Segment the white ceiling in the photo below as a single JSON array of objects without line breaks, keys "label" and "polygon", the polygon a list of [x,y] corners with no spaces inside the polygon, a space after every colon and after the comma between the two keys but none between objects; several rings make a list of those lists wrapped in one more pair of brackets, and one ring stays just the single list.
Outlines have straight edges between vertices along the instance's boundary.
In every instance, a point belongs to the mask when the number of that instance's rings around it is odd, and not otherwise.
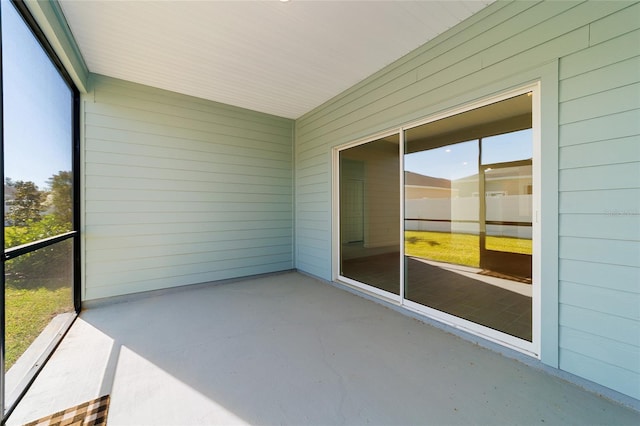
[{"label": "white ceiling", "polygon": [[284,117],[297,118],[406,54],[490,4],[494,0],[454,1],[312,1],[294,0],[284,3],[277,0],[249,1],[133,1],[60,0],[62,9],[90,71],[105,75]]}]

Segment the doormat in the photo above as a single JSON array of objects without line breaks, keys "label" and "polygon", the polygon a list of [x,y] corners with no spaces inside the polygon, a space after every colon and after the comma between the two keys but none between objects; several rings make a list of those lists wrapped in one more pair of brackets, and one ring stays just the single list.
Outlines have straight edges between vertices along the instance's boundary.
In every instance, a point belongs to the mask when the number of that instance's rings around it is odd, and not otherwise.
[{"label": "doormat", "polygon": [[531,278],[518,277],[500,273],[493,271],[487,270],[483,270],[477,273],[480,275],[483,275],[498,278],[514,281],[527,284],[531,284],[532,282]]},{"label": "doormat", "polygon": [[107,417],[110,399],[109,394],[101,397],[81,404],[53,414],[32,422],[27,423],[23,426],[106,426]]}]

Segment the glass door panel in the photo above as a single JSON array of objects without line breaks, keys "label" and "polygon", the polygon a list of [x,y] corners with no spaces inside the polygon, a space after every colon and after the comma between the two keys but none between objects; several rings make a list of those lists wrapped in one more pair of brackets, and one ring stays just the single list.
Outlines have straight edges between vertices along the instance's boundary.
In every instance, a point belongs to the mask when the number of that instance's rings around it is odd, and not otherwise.
[{"label": "glass door panel", "polygon": [[532,139],[531,124],[532,105],[529,93],[409,129],[405,132],[404,181],[405,270],[404,295],[406,300],[528,341],[532,341],[532,293],[531,289],[532,221]]},{"label": "glass door panel", "polygon": [[391,136],[342,150],[339,155],[340,227],[340,276],[377,288],[380,290],[398,295],[400,288],[400,189],[399,134]]}]

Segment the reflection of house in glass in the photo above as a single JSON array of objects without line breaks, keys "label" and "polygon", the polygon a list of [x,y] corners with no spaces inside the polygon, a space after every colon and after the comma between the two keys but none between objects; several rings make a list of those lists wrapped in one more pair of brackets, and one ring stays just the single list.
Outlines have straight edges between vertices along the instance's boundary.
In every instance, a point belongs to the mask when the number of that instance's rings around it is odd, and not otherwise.
[{"label": "reflection of house in glass", "polygon": [[[523,168],[520,173],[516,175],[510,170],[486,168],[484,172],[485,178],[485,196],[490,197],[527,194],[532,195],[532,180],[531,165],[527,168]],[[452,187],[458,190],[458,195],[462,197],[469,196],[478,196],[477,186],[478,178],[478,174],[461,178],[452,181]]]},{"label": "reflection of house in glass", "polygon": [[[508,236],[518,238],[531,238],[532,196],[533,185],[532,180],[532,168],[530,164],[521,166],[497,168],[485,168],[483,175],[484,179],[485,207],[487,227],[486,229],[487,235],[493,235]],[[477,198],[479,194],[478,187],[479,179],[478,175],[474,175],[452,181],[452,187],[457,189],[458,197],[463,198]],[[530,224],[522,226],[517,224]]]},{"label": "reflection of house in glass", "polygon": [[[480,232],[477,226],[480,206],[478,197],[479,191],[479,178],[477,174],[453,180],[421,175],[413,172],[405,172],[405,230],[470,233],[476,235]],[[531,239],[531,226],[519,227],[515,223],[530,223],[532,208],[532,182],[531,165],[518,167],[517,173],[511,168],[485,170],[484,174],[487,230],[487,235],[497,235]]]},{"label": "reflection of house in glass", "polygon": [[[452,188],[451,181],[447,179],[431,177],[408,171],[405,171],[404,175],[405,181],[405,199],[445,198],[452,198]],[[453,194],[457,195],[455,191]]]}]

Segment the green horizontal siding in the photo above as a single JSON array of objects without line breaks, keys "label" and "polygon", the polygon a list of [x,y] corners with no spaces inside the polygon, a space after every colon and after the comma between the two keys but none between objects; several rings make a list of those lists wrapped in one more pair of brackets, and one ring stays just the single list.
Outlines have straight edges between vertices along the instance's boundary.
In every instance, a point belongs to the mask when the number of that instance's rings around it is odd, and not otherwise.
[{"label": "green horizontal siding", "polygon": [[606,385],[636,398],[640,398],[640,265],[640,33],[640,5],[634,4],[590,24],[590,47],[562,59],[560,67],[560,240],[560,368]]},{"label": "green horizontal siding", "polygon": [[[591,262],[586,260],[560,259],[559,277],[561,281],[577,283],[594,287],[600,287],[607,291],[625,291],[631,293],[640,293],[640,268],[630,266]],[[577,302],[582,303],[582,299],[577,298]]]},{"label": "green horizontal siding", "polygon": [[637,286],[630,284],[621,289],[607,287],[599,283],[595,285],[591,285],[566,281],[560,281],[560,302],[563,304],[580,307],[604,314],[608,313],[615,312],[612,316],[634,320],[640,320],[640,295],[637,291]]},{"label": "green horizontal siding", "polygon": [[640,136],[632,136],[615,139],[610,139],[599,141],[593,143],[581,144],[563,147],[560,152],[560,169],[566,169],[605,165],[629,163],[640,157]]},{"label": "green horizontal siding", "polygon": [[[640,374],[607,362],[597,359],[576,351],[571,348],[561,347],[560,358],[560,364],[563,366],[571,366],[569,371],[579,376],[583,377],[607,387],[614,389],[622,393],[633,397],[640,392]],[[590,346],[596,346],[605,342],[590,342]]]},{"label": "green horizontal siding", "polygon": [[598,312],[587,308],[563,304],[560,313],[561,322],[566,325],[567,329],[578,330],[584,333],[602,338],[614,340],[625,345],[633,354],[633,347],[640,346],[640,326],[636,320],[610,315],[605,316],[597,314]]},{"label": "green horizontal siding", "polygon": [[292,146],[293,121],[100,76],[92,76],[91,91],[83,97],[84,133],[84,170],[85,278],[84,299],[92,299],[289,269],[293,267]]}]

